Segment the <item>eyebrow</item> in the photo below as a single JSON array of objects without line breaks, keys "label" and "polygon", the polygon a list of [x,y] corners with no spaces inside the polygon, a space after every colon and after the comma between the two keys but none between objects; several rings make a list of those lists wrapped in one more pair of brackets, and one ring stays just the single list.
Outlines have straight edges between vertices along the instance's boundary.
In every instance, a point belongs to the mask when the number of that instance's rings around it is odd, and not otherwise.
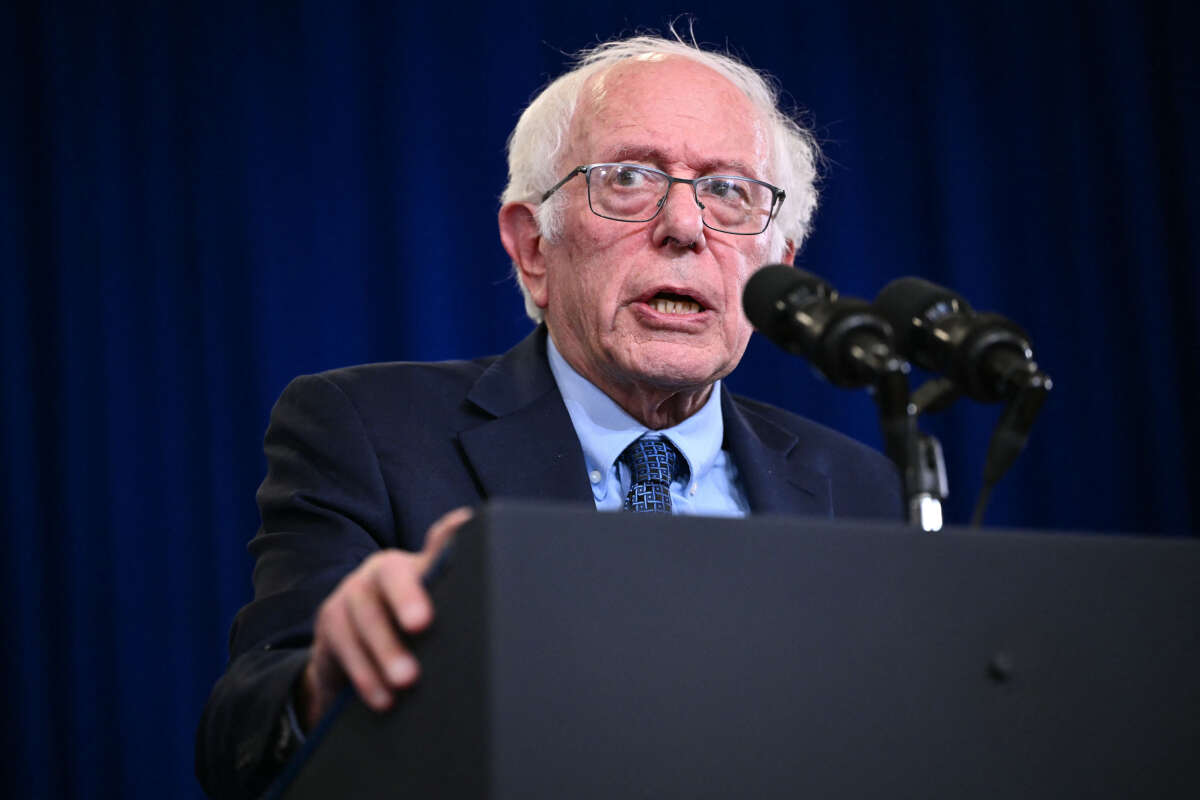
[{"label": "eyebrow", "polygon": [[[672,160],[663,150],[653,146],[639,145],[625,145],[618,148],[611,157],[613,162],[625,162],[632,161],[650,164],[662,169]],[[714,159],[700,162],[697,171],[699,175],[730,174],[754,178],[755,174],[748,164],[739,160],[722,160]]]}]

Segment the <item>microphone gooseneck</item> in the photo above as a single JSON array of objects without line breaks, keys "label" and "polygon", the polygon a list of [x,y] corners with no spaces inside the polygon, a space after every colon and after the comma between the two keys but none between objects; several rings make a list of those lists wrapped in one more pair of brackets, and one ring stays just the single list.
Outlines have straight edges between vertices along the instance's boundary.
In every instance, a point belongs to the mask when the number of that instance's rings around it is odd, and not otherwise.
[{"label": "microphone gooseneck", "polygon": [[[806,359],[832,384],[846,388],[869,387],[878,407],[886,452],[900,470],[911,521],[927,530],[941,529],[941,503],[948,494],[944,464],[938,440],[920,432],[916,421],[923,412],[944,409],[964,394],[979,402],[1006,405],[992,436],[984,470],[984,480],[971,523],[979,526],[992,488],[1017,458],[1054,383],[1036,364],[1028,335],[1017,324],[998,314],[976,312],[960,294],[917,277],[900,278],[886,285],[873,303],[840,295],[830,283],[806,271],[780,264],[764,266],[751,277],[743,294],[743,308],[752,325],[782,349]],[[913,392],[908,389],[909,361],[938,375]]]},{"label": "microphone gooseneck", "polygon": [[1026,443],[1033,424],[1054,384],[1049,376],[1037,367],[1028,335],[1012,321],[994,313],[977,313],[963,297],[948,289],[920,278],[906,277],[891,281],[878,295],[873,308],[893,325],[898,351],[919,366],[945,375],[949,385],[983,403],[1005,402],[1005,409],[994,429],[984,467],[983,483],[972,517],[972,526],[979,527],[993,487],[1016,460]]},{"label": "microphone gooseneck", "polygon": [[742,301],[748,318],[761,333],[785,350],[806,359],[833,384],[845,388],[870,387],[878,409],[886,453],[900,470],[909,521],[925,530],[938,530],[942,527],[941,502],[948,493],[939,444],[917,429],[917,413],[909,398],[908,363],[897,356],[892,341],[892,327],[864,301],[840,296],[826,280],[788,265],[769,265],[756,272],[746,286]]}]

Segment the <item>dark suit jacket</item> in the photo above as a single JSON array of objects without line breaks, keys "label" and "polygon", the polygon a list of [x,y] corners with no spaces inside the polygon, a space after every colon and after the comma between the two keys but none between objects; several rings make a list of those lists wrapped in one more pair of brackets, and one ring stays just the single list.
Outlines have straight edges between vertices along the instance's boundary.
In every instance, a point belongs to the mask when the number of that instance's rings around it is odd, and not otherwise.
[{"label": "dark suit jacket", "polygon": [[[263,789],[278,766],[270,757],[288,692],[305,664],[315,610],[341,579],[381,546],[419,550],[427,527],[447,510],[500,497],[576,503],[595,508],[580,445],[547,363],[545,328],[541,327],[505,355],[461,362],[372,364],[297,378],[287,387],[274,408],[265,439],[268,473],[257,495],[263,526],[248,547],[255,557],[254,600],[238,613],[230,633],[230,664],[209,698],[197,736],[197,774],[210,795],[251,796]],[[837,433],[779,409],[725,393],[722,397],[726,450],[731,451],[753,513],[901,518],[901,498],[896,470],[880,454]]]}]

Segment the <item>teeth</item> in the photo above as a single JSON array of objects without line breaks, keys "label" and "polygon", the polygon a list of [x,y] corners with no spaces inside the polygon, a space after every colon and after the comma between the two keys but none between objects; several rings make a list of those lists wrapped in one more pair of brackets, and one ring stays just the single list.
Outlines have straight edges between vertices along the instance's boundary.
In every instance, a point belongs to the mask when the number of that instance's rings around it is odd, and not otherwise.
[{"label": "teeth", "polygon": [[700,312],[700,307],[698,303],[691,301],[677,301],[660,298],[653,298],[649,303],[655,310],[661,313],[672,314],[688,314]]}]

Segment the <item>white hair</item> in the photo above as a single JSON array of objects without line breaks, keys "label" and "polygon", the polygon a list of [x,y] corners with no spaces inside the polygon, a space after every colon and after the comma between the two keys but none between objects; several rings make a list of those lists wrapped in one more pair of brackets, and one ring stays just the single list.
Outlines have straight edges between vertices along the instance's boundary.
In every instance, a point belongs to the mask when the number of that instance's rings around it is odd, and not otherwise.
[{"label": "white hair", "polygon": [[[647,34],[603,43],[576,53],[573,69],[551,82],[534,98],[522,114],[507,142],[509,181],[501,197],[502,204],[513,202],[539,203],[536,218],[541,236],[554,242],[562,232],[565,196],[560,193],[541,203],[542,195],[560,179],[566,166],[560,163],[572,118],[587,80],[620,62],[657,55],[677,56],[693,60],[717,72],[740,90],[762,114],[769,131],[771,175],[767,179],[786,191],[786,199],[768,231],[772,261],[781,258],[789,242],[798,251],[808,233],[817,201],[816,179],[819,151],[812,133],[779,108],[779,93],[773,79],[727,54],[702,49],[693,41],[689,43],[672,30],[675,40]],[[543,320],[543,312],[533,301],[514,264],[514,273],[524,297],[526,312],[536,323]]]}]

